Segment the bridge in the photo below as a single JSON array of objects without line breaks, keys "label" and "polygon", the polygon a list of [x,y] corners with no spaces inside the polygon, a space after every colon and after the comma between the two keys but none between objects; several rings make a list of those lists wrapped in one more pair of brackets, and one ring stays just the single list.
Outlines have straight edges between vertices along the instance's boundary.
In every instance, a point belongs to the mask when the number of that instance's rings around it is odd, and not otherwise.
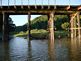
[{"label": "bridge", "polygon": [[[20,5],[16,5],[17,0],[12,1],[15,3],[12,5],[10,5],[10,0],[7,0],[7,4],[5,5],[2,4],[3,0],[0,0],[0,14],[2,17],[1,21],[3,21],[3,27],[2,25],[3,29],[3,40],[7,40],[5,38],[9,37],[8,36],[8,25],[7,27],[9,15],[28,15],[29,30],[29,38],[30,36],[30,32],[31,28],[29,27],[31,27],[30,22],[31,15],[38,15],[36,14],[47,15],[48,17],[48,24],[49,32],[50,40],[54,40],[54,25],[53,27],[54,21],[52,20],[56,20],[54,18],[55,15],[67,15],[69,18],[70,23],[71,27],[70,29],[71,33],[71,38],[72,38],[77,35],[76,34],[77,31],[75,30],[78,30],[78,36],[80,37],[81,36],[80,25],[80,21],[81,9],[81,5],[70,5],[70,2],[69,5],[56,5],[56,0],[54,0],[54,4],[51,5],[49,4],[50,0],[47,0],[47,5],[42,4],[44,3],[43,0],[41,1],[41,5],[38,5],[36,2],[36,0],[34,0],[35,2],[35,4],[33,5],[29,4],[29,0],[28,0],[28,4],[26,5],[25,6],[23,2],[25,1],[23,0],[21,0],[21,4]],[[74,25],[75,22],[74,19],[77,18],[78,28],[75,28]]]}]

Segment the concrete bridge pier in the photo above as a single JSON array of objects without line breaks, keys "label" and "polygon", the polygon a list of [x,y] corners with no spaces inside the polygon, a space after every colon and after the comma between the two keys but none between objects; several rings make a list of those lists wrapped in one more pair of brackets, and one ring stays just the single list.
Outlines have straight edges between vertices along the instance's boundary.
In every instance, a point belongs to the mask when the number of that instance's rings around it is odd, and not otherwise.
[{"label": "concrete bridge pier", "polygon": [[54,42],[54,12],[53,11],[49,13],[48,18],[48,25],[49,35],[49,39],[53,44]]},{"label": "concrete bridge pier", "polygon": [[2,27],[3,33],[2,39],[3,41],[7,41],[9,38],[9,32],[8,25],[8,21],[9,15],[4,12],[2,13],[3,15],[3,23]]}]

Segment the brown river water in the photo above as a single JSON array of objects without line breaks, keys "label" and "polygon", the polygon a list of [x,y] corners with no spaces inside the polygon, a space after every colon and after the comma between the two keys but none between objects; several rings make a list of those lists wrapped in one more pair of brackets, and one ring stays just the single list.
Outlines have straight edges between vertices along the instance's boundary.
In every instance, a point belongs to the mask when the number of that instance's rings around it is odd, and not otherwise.
[{"label": "brown river water", "polygon": [[14,37],[16,38],[12,38],[9,42],[0,42],[0,61],[81,61],[81,39],[75,38],[71,39],[69,38],[55,39],[55,42],[53,43],[48,40],[31,40],[30,44],[27,39],[25,39],[22,37]]}]

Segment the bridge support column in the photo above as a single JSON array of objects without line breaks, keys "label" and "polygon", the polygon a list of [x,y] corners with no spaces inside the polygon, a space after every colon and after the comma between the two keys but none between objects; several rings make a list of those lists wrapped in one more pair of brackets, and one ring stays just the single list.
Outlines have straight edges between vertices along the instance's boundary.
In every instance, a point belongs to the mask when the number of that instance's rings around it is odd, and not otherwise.
[{"label": "bridge support column", "polygon": [[74,37],[76,37],[77,36],[76,31],[77,31],[76,26],[76,19],[74,18],[73,22],[73,26],[74,30],[73,28],[74,32]]},{"label": "bridge support column", "polygon": [[[0,14],[0,30],[1,34],[2,35],[2,30],[3,32],[2,28],[3,24],[3,16],[1,12]],[[0,36],[0,39],[2,39],[2,37],[3,36]]]},{"label": "bridge support column", "polygon": [[3,28],[2,26],[3,30],[3,34],[2,39],[3,41],[7,41],[9,38],[9,34],[8,25],[8,21],[9,15],[7,15],[7,14],[3,12]]},{"label": "bridge support column", "polygon": [[49,35],[48,48],[49,59],[52,61],[55,61],[54,55],[55,57],[54,46],[54,12],[50,12],[48,16],[48,25]]},{"label": "bridge support column", "polygon": [[77,23],[78,27],[78,37],[80,38],[81,33],[80,30],[80,13],[78,11],[77,15],[77,19],[78,25]]},{"label": "bridge support column", "polygon": [[54,12],[51,12],[48,16],[48,26],[49,30],[48,28],[49,32],[49,37],[50,41],[54,42]]},{"label": "bridge support column", "polygon": [[71,38],[77,37],[76,36],[76,22],[75,18],[77,14],[78,13],[75,13],[71,15],[70,19],[71,29],[70,27],[71,33]]},{"label": "bridge support column", "polygon": [[73,28],[74,28],[73,24],[74,20],[73,22],[74,19],[72,15],[70,18],[70,22],[71,28],[70,27],[71,33],[71,38],[75,37],[74,36],[74,32]]},{"label": "bridge support column", "polygon": [[31,34],[30,35],[31,27],[31,20],[30,22],[31,16],[29,11],[28,13],[28,40],[30,40]]}]

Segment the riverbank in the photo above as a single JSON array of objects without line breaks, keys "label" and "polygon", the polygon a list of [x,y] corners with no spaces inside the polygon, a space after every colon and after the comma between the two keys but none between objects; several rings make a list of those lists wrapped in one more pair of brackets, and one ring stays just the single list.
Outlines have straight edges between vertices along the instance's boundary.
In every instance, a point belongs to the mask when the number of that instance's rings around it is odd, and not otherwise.
[{"label": "riverbank", "polygon": [[[31,38],[34,39],[47,39],[49,34],[50,33],[46,30],[40,29],[42,30],[33,29],[35,30],[31,30]],[[65,31],[55,31],[55,38],[61,38],[68,37],[69,32]],[[14,36],[19,37],[27,37],[28,33],[28,31],[26,32],[20,32],[16,34],[14,34]]]}]

